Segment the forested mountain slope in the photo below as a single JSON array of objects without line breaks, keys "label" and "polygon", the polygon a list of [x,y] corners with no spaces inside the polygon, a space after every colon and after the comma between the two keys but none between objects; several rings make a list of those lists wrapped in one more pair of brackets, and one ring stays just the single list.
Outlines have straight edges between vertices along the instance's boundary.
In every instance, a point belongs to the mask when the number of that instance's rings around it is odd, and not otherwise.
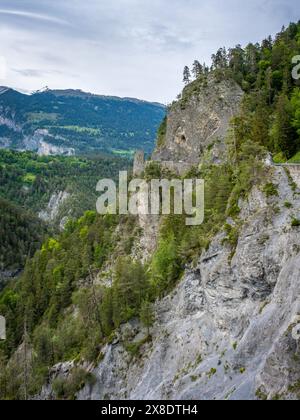
[{"label": "forested mountain slope", "polygon": [[42,157],[32,152],[19,152],[7,150],[0,150],[0,232],[0,276],[7,280],[16,273],[23,269],[27,256],[32,256],[39,249],[47,234],[60,231],[69,219],[81,217],[88,209],[95,209],[97,197],[96,190],[97,182],[103,178],[108,178],[118,180],[119,171],[129,169],[130,161],[122,158],[100,155],[89,158],[50,156],[52,157]]},{"label": "forested mountain slope", "polygon": [[14,205],[6,200],[0,199],[0,270],[9,269],[17,269],[23,266],[27,258],[31,257],[41,245],[46,228],[40,220],[35,216]]},{"label": "forested mountain slope", "polygon": [[[200,226],[185,226],[185,216],[135,217],[100,216],[91,210],[78,220],[69,222],[64,232],[47,240],[27,265],[23,277],[0,294],[0,312],[7,318],[8,338],[1,346],[0,396],[11,399],[21,399],[28,395],[40,399],[212,399],[299,399],[300,249],[300,189],[287,168],[272,166],[268,156],[270,152],[283,162],[299,152],[298,113],[298,82],[292,78],[292,55],[300,51],[300,24],[294,24],[280,32],[275,40],[267,39],[261,44],[235,48],[228,53],[222,49],[213,57],[213,69],[199,67],[196,81],[188,83],[178,101],[170,107],[168,116],[159,130],[158,145],[151,162],[145,164],[143,175],[147,181],[152,178],[176,177],[167,164],[171,160],[174,169],[185,159],[190,171],[181,177],[205,179],[205,222]],[[196,130],[198,161],[190,160],[194,139],[193,130],[204,118],[208,118],[207,130]],[[236,115],[231,115],[233,100],[224,100],[233,97],[241,103]],[[209,142],[210,135],[217,127],[221,135]],[[205,99],[210,106],[209,116],[204,105]],[[207,85],[215,86],[208,95]],[[24,382],[24,368],[29,379]]]},{"label": "forested mountain slope", "polygon": [[0,88],[0,146],[13,149],[37,151],[41,154],[54,154],[69,155],[96,152],[102,152],[118,154],[132,154],[138,147],[148,153],[153,151],[157,129],[165,114],[165,109],[163,105],[127,98],[108,97],[90,94],[74,90],[56,91],[46,90],[29,95],[25,95],[9,88]]},{"label": "forested mountain slope", "polygon": [[98,155],[89,158],[85,157],[65,157],[55,156],[43,157],[31,152],[18,152],[6,150],[0,150],[0,196],[38,214],[40,212],[46,209],[49,202],[52,196],[61,192],[66,193],[69,201],[60,215],[60,220],[63,216],[76,217],[81,216],[86,210],[94,209],[97,197],[96,192],[96,186],[99,180],[103,178],[111,178],[118,181],[119,171],[129,168],[130,164],[129,160],[103,155]]}]

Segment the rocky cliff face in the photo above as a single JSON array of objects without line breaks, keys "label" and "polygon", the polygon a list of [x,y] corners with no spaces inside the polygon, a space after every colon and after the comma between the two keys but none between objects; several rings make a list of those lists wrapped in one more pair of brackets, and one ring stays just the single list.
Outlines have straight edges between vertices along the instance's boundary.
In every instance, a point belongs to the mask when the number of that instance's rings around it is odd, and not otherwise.
[{"label": "rocky cliff face", "polygon": [[193,94],[187,101],[183,99],[172,106],[168,115],[166,133],[159,146],[153,155],[153,160],[164,161],[183,162],[195,164],[199,163],[200,158],[207,148],[216,148],[216,160],[220,159],[222,152],[224,152],[224,139],[227,133],[230,120],[238,111],[243,95],[241,88],[233,80],[224,80],[217,83],[213,76],[209,76],[207,80],[203,83],[199,92]]},{"label": "rocky cliff face", "polygon": [[[152,330],[153,342],[145,344],[141,350],[140,357],[134,358],[127,353],[122,344],[124,337],[138,343],[146,334],[136,321],[123,327],[115,341],[104,349],[104,358],[94,372],[98,381],[94,387],[86,387],[78,396],[82,399],[190,399],[234,399],[279,398],[292,399],[298,397],[300,372],[299,367],[300,348],[298,331],[300,310],[300,241],[299,228],[292,227],[291,217],[300,217],[300,197],[291,188],[288,176],[282,168],[275,168],[273,177],[279,188],[279,197],[269,199],[255,187],[248,200],[241,203],[243,223],[234,257],[231,259],[231,250],[223,241],[225,235],[220,233],[199,260],[196,268],[188,270],[180,284],[172,294],[156,304],[157,318]],[[289,201],[293,207],[289,209],[281,203]]]},{"label": "rocky cliff face", "polygon": [[62,229],[63,229],[66,222],[67,222],[68,218],[67,216],[63,217],[63,219],[59,220],[59,214],[62,207],[65,202],[70,198],[70,194],[68,192],[64,191],[60,191],[56,193],[53,193],[49,201],[48,205],[46,209],[39,212],[38,217],[45,222],[50,224],[55,222],[59,222],[61,230]]}]

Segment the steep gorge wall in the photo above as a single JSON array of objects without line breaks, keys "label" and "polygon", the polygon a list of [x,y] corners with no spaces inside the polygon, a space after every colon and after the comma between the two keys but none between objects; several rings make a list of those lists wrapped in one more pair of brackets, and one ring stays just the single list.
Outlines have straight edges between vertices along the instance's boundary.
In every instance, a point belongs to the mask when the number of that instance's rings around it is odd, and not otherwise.
[{"label": "steep gorge wall", "polygon": [[147,166],[153,161],[158,162],[162,168],[183,177],[192,166],[198,165],[205,152],[210,149],[213,162],[217,163],[223,160],[226,147],[225,141],[232,117],[237,114],[243,97],[243,92],[238,84],[232,80],[228,80],[216,81],[214,76],[209,76],[207,80],[201,87],[200,91],[195,92],[187,99],[182,99],[172,105],[167,115],[166,132],[161,142],[157,146],[152,156],[152,160],[147,162],[144,159],[144,153],[140,151],[135,156],[133,172],[135,176],[140,176]]},{"label": "steep gorge wall", "polygon": [[[283,168],[275,168],[273,178],[278,186],[279,197],[268,198],[256,186],[247,200],[241,203],[243,223],[234,256],[231,261],[231,248],[223,242],[225,234],[220,233],[199,260],[195,268],[187,270],[180,284],[168,297],[156,303],[156,321],[151,331],[153,341],[142,346],[139,357],[134,358],[124,349],[123,340],[129,338],[136,343],[145,337],[146,332],[135,320],[122,327],[114,342],[103,349],[104,358],[93,372],[97,379],[96,384],[85,388],[79,395],[80,399],[223,399],[237,399],[276,398],[297,399],[297,384],[300,378],[299,364],[300,348],[294,329],[297,325],[300,313],[300,241],[299,228],[292,228],[291,217],[300,217],[300,196],[292,190],[288,177]],[[282,204],[287,201],[293,205],[291,209]]]},{"label": "steep gorge wall", "polygon": [[[140,357],[133,358],[123,347],[124,339],[139,343],[147,333],[135,319],[122,327],[115,341],[103,350],[104,358],[94,371],[97,381],[95,385],[86,387],[79,395],[79,399],[189,399],[193,400],[224,399],[299,399],[300,368],[297,361],[300,356],[300,344],[298,331],[300,318],[300,227],[292,227],[292,218],[300,219],[300,190],[294,191],[288,175],[283,167],[272,167],[272,180],[278,187],[278,196],[268,197],[255,186],[247,200],[240,201],[242,225],[233,258],[231,248],[224,240],[226,235],[223,231],[217,235],[206,252],[202,254],[195,268],[187,269],[181,282],[171,295],[156,303],[156,321],[151,331],[153,342],[144,344],[140,351]],[[217,162],[225,147],[224,142],[230,119],[238,109],[242,96],[240,88],[230,82],[218,86],[211,97],[207,91],[203,97],[191,99],[183,111],[178,105],[169,113],[166,143],[154,152],[153,159],[162,162],[183,163],[190,166],[198,163],[204,153],[215,141],[217,145],[214,155]],[[299,188],[299,166],[289,166],[290,173]],[[222,90],[224,100],[216,99]],[[284,206],[287,201],[292,206]]]},{"label": "steep gorge wall", "polygon": [[230,120],[238,112],[243,95],[241,88],[232,80],[224,80],[217,82],[213,76],[209,76],[207,82],[202,85],[199,93],[191,94],[191,97],[183,102],[183,99],[172,106],[168,114],[167,121],[167,125],[165,138],[153,154],[153,160],[162,161],[184,162],[193,165],[198,164],[201,157],[207,148],[216,146],[216,160],[222,158],[222,153],[225,147],[224,142],[229,126]]}]

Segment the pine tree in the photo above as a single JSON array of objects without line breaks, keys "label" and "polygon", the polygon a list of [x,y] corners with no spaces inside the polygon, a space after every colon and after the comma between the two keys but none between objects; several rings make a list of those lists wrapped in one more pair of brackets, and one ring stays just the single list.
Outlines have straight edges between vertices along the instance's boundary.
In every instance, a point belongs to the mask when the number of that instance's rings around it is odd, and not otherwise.
[{"label": "pine tree", "polygon": [[195,60],[193,64],[193,67],[192,72],[195,78],[196,79],[200,77],[203,73],[203,67],[198,60]]},{"label": "pine tree", "polygon": [[291,100],[292,112],[292,125],[297,134],[294,135],[297,137],[297,144],[299,149],[300,145],[300,118],[300,88],[295,88],[293,92]]},{"label": "pine tree", "polygon": [[273,74],[272,69],[270,66],[266,71],[265,81],[267,94],[268,98],[268,102],[270,106],[272,102],[272,92],[273,94],[272,87],[272,76]]},{"label": "pine tree", "polygon": [[258,143],[268,148],[270,146],[269,135],[269,113],[268,108],[264,94],[258,94],[256,101],[255,111],[252,118],[251,125],[250,139],[255,143]]},{"label": "pine tree", "polygon": [[271,36],[267,37],[269,38],[263,40],[262,43],[262,49],[271,50],[273,45],[273,41]]},{"label": "pine tree", "polygon": [[29,375],[29,347],[29,338],[27,326],[27,317],[25,314],[24,324],[23,345],[23,362],[24,388],[24,400],[28,400],[28,395]]},{"label": "pine tree", "polygon": [[176,242],[175,233],[171,232],[166,239],[161,239],[157,250],[153,257],[152,262],[151,269],[154,283],[156,286],[158,294],[168,289],[171,285],[178,275],[179,270],[178,263],[178,251]]},{"label": "pine tree", "polygon": [[293,113],[292,106],[288,98],[285,94],[281,94],[278,99],[276,107],[274,122],[271,131],[271,138],[276,152],[281,152],[287,158],[291,158],[296,151],[296,139],[295,132],[292,126],[292,117]]},{"label": "pine tree", "polygon": [[101,315],[103,320],[103,324],[106,335],[109,336],[113,330],[114,326],[114,322],[113,320],[114,316],[113,295],[113,291],[111,287],[110,287],[104,290],[104,296],[101,307]]},{"label": "pine tree", "polygon": [[149,286],[147,276],[144,267],[140,261],[137,261],[132,263],[130,269],[130,273],[132,280],[132,284],[134,295],[135,301],[134,303],[136,308],[140,307],[142,303],[142,300],[146,293]]},{"label": "pine tree", "polygon": [[149,300],[144,300],[142,303],[140,311],[140,319],[142,323],[147,329],[148,338],[150,335],[150,327],[153,325],[154,321],[154,315],[153,306]]},{"label": "pine tree", "polygon": [[245,49],[245,65],[248,72],[250,72],[251,77],[254,77],[253,81],[254,79],[255,81],[255,77],[256,74],[258,70],[258,63],[260,55],[260,45],[258,44],[253,45],[255,44],[249,43]]},{"label": "pine tree", "polygon": [[[241,46],[242,45],[238,45],[234,48],[229,50],[229,54],[228,55],[229,59],[229,63],[230,69],[231,67],[233,71],[237,76],[240,72],[242,74],[244,70],[244,51]],[[223,60],[225,64],[225,59],[223,59]]]},{"label": "pine tree", "polygon": [[205,76],[208,76],[210,70],[208,66],[207,66],[205,62],[203,64],[203,71]]},{"label": "pine tree", "polygon": [[101,304],[103,300],[103,298],[102,291],[97,290],[98,292],[97,294],[96,290],[95,285],[95,276],[91,269],[89,269],[89,273],[91,288],[91,301],[94,311],[96,321],[99,328],[99,332],[102,338],[104,335],[104,330],[101,315],[99,308],[99,304]]},{"label": "pine tree", "polygon": [[190,83],[191,79],[191,75],[190,70],[188,66],[186,66],[184,67],[183,76],[183,81],[186,85]]},{"label": "pine tree", "polygon": [[228,57],[227,52],[225,47],[218,49],[217,53],[212,55],[212,65],[214,69],[226,69],[228,65]]}]

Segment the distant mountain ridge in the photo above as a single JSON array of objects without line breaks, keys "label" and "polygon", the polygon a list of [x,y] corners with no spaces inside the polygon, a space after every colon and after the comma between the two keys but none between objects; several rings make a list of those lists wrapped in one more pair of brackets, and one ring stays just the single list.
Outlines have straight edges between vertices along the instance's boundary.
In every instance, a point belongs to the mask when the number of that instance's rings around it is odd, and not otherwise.
[{"label": "distant mountain ridge", "polygon": [[51,90],[47,88],[28,95],[8,87],[0,87],[0,148],[6,148],[35,151],[42,155],[56,154],[67,155],[82,154],[98,152],[126,155],[132,154],[136,149],[142,149],[147,153],[151,153],[154,147],[157,130],[165,114],[166,110],[164,105],[131,98],[123,98],[99,95],[71,89],[63,90]]},{"label": "distant mountain ridge", "polygon": [[105,99],[110,99],[118,101],[127,101],[139,104],[143,103],[146,104],[151,104],[156,105],[160,107],[165,108],[165,106],[158,102],[152,102],[144,100],[131,97],[120,97],[113,95],[105,95],[97,94],[90,92],[86,92],[80,89],[50,89],[46,87],[40,91],[32,92],[32,94],[45,93],[50,93],[56,96],[61,96],[80,97],[85,98],[89,97]]}]

